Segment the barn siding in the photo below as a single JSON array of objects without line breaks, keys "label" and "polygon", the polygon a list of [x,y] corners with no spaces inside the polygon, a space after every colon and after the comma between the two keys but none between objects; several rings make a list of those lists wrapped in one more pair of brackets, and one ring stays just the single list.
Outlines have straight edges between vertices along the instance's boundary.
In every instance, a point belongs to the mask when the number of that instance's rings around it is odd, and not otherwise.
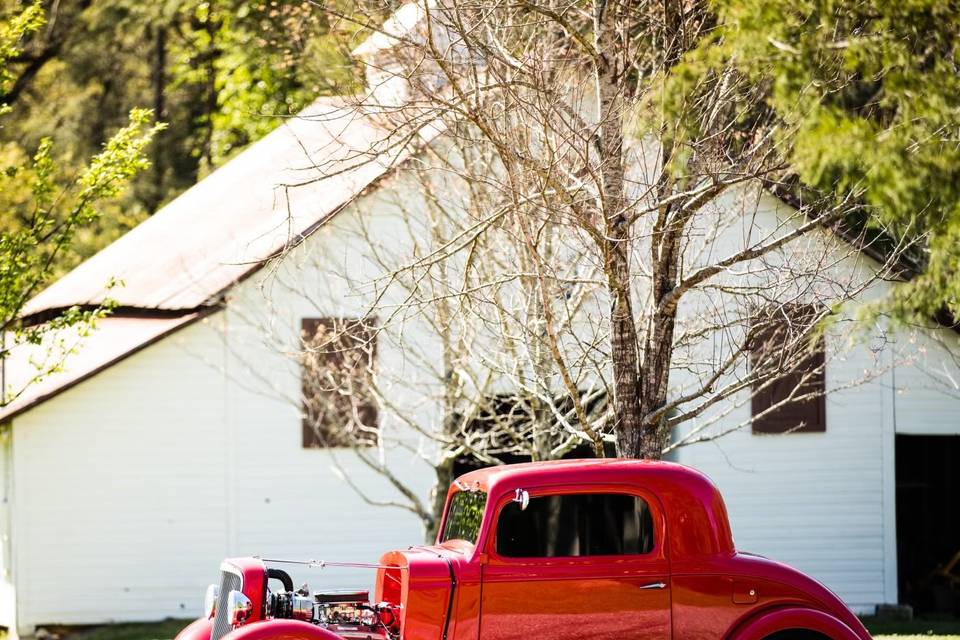
[{"label": "barn siding", "polygon": [[[932,434],[960,434],[960,399],[953,382],[960,379],[956,358],[945,347],[956,346],[956,333],[933,328],[924,330],[902,330],[882,340],[875,331],[842,357],[829,359],[827,371],[828,390],[837,388],[880,362],[884,368],[871,382],[831,393],[827,398],[827,432],[822,434],[753,435],[749,426],[715,441],[677,449],[672,458],[705,471],[717,483],[726,499],[738,548],[752,551],[789,563],[821,580],[858,612],[872,612],[875,603],[897,602],[895,482],[895,433]],[[749,402],[723,421],[728,426],[749,418]],[[885,345],[879,353],[870,352],[869,345]]]},{"label": "barn siding", "polygon": [[[369,234],[399,257],[410,255],[409,234],[401,218],[396,192],[407,188],[395,179],[390,186],[360,200],[286,256],[276,270],[265,270],[260,277],[237,288],[228,312],[230,341],[229,372],[228,408],[233,439],[238,444],[230,453],[235,471],[232,482],[236,507],[232,515],[231,555],[257,554],[269,557],[375,562],[384,551],[424,542],[424,533],[419,520],[404,509],[370,506],[339,476],[347,474],[370,500],[403,502],[396,491],[348,450],[303,448],[299,396],[302,384],[296,358],[301,320],[306,317],[360,318],[368,314],[373,294],[366,284],[381,274],[385,265],[370,261]],[[406,352],[397,347],[391,328],[377,336],[377,383],[395,406],[409,408],[408,415],[427,427],[437,425],[440,405],[425,399],[431,376],[409,354],[429,351],[435,339],[421,326],[411,322],[402,327]],[[368,451],[374,458],[386,456],[398,478],[424,499],[435,481],[432,468],[408,450],[397,450],[396,442],[410,440],[408,432],[388,410],[380,410],[379,421],[383,449]],[[312,587],[374,586],[371,570],[293,572],[295,579],[309,580]],[[268,391],[255,403],[247,402],[248,388],[258,384]],[[415,195],[407,191],[400,200],[408,203]]]},{"label": "barn siding", "polygon": [[39,623],[87,624],[112,620],[133,620],[192,615],[198,610],[201,586],[210,581],[210,570],[225,552],[223,379],[204,362],[222,359],[222,346],[211,323],[196,324],[152,346],[18,418],[14,425],[14,541],[21,630]]},{"label": "barn siding", "polygon": [[[392,489],[348,452],[302,448],[298,406],[299,376],[292,354],[301,317],[364,315],[372,292],[361,287],[384,268],[371,259],[364,234],[375,232],[397,257],[413,254],[400,203],[418,208],[412,188],[394,183],[359,200],[285,257],[277,269],[268,269],[232,290],[226,310],[167,338],[17,418],[14,425],[14,544],[21,630],[42,623],[87,623],[197,615],[204,586],[216,578],[217,565],[224,556],[241,555],[372,561],[384,550],[422,541],[419,521],[408,512],[367,505],[339,478],[342,469],[374,500],[395,499]],[[896,599],[893,493],[893,432],[925,415],[932,401],[926,388],[894,396],[889,390],[926,373],[903,370],[898,365],[869,383],[838,391],[827,398],[827,432],[754,437],[747,427],[716,441],[678,449],[674,458],[709,473],[726,497],[738,546],[788,562],[819,578],[859,611]],[[385,333],[378,347],[378,380],[403,410],[427,427],[435,427],[442,416],[431,396],[438,372],[423,363],[439,362],[435,335],[412,321]],[[381,424],[390,445],[380,452],[417,494],[425,496],[434,479],[429,467],[394,443],[404,439],[415,450],[424,445],[402,430],[399,419],[385,412]],[[876,353],[863,345],[843,350],[837,337],[827,371],[828,388],[838,389],[876,363]],[[294,572],[314,588],[369,583],[370,573]],[[958,397],[947,394],[935,405],[925,428],[956,428]],[[749,401],[724,418],[720,427],[736,425],[749,418]],[[402,352],[393,341],[401,339],[417,353]]]},{"label": "barn siding", "polygon": [[[891,558],[885,528],[889,524],[884,500],[892,500],[885,482],[888,449],[893,447],[890,411],[886,400],[891,394],[883,376],[891,361],[888,353],[876,348],[873,334],[851,341],[850,322],[841,322],[826,336],[826,429],[825,433],[753,434],[750,426],[751,402],[746,392],[725,405],[702,418],[718,420],[703,433],[727,433],[718,439],[678,448],[669,457],[704,471],[716,482],[726,500],[737,547],[786,562],[822,581],[856,611],[871,611],[877,603],[896,602],[895,555]],[[717,255],[728,255],[741,249],[745,238],[776,227],[794,210],[766,195],[760,197],[755,215],[744,216],[742,230],[737,224],[715,241]],[[875,266],[868,265],[847,245],[822,233],[832,252],[828,269],[809,285],[829,301],[834,282],[862,282]],[[808,257],[806,244],[815,241],[812,235],[767,256],[769,262],[797,263],[820,256],[816,250]],[[728,192],[718,201],[719,207],[750,207],[750,200],[740,201],[738,193]],[[882,282],[867,290],[863,297],[869,299],[887,290]],[[795,283],[771,282],[771,288],[805,287],[801,277]],[[677,439],[702,425],[695,421],[680,428]],[[695,296],[684,312],[697,313]]]},{"label": "barn siding", "polygon": [[11,541],[11,506],[13,502],[12,488],[11,441],[11,431],[8,426],[3,426],[0,430],[0,627],[13,628],[16,623],[16,595],[13,582],[13,563]]},{"label": "barn siding", "polygon": [[914,331],[899,340],[896,346],[897,367],[895,373],[895,391],[896,433],[923,435],[960,435],[960,361],[958,344],[960,337],[955,332],[944,329],[935,329],[927,332]]},{"label": "barn siding", "polygon": [[[782,560],[821,580],[857,612],[872,612],[876,604],[897,602],[895,433],[960,433],[960,365],[957,334],[940,328],[888,329],[883,322],[862,333],[848,330],[854,326],[849,317],[832,328],[827,338],[826,399],[827,432],[754,436],[749,425],[750,403],[746,394],[738,400],[741,405],[707,431],[715,433],[744,424],[742,428],[717,440],[678,448],[671,457],[702,470],[715,479],[727,502],[738,547]],[[831,267],[836,281],[860,277],[857,272],[878,266],[860,255],[838,253],[839,261]],[[786,206],[764,196],[752,224],[770,227]],[[877,300],[896,285],[881,280],[864,291],[859,300]],[[736,233],[717,240],[728,252],[738,245]]]},{"label": "barn siding", "polygon": [[[395,491],[348,452],[302,448],[300,409],[288,399],[300,392],[299,373],[292,358],[301,316],[360,314],[365,303],[351,296],[347,273],[373,269],[358,246],[358,216],[380,216],[378,227],[393,243],[402,236],[391,200],[383,193],[341,214],[337,225],[313,236],[284,259],[284,274],[305,287],[309,300],[277,283],[278,272],[268,270],[235,288],[226,309],[155,344],[17,418],[14,425],[16,582],[19,596],[18,626],[23,633],[40,624],[79,624],[198,616],[205,586],[215,580],[222,558],[242,555],[375,562],[384,550],[423,542],[421,522],[407,511],[368,505],[338,475],[346,472],[368,497],[379,500],[396,499]],[[424,498],[433,484],[432,469],[408,451],[392,451],[395,473]],[[372,570],[291,571],[314,587],[373,586]],[[379,365],[421,390],[430,380],[386,342],[379,353]],[[435,420],[436,406],[419,400],[412,412],[425,421]],[[428,344],[422,327],[412,326],[406,337]],[[313,258],[334,255],[341,268]],[[383,428],[395,431],[399,428],[386,417]]]},{"label": "barn siding", "polygon": [[[883,487],[884,418],[884,386],[878,380],[854,388],[841,390],[827,396],[827,432],[778,435],[754,435],[748,426],[715,441],[679,448],[673,458],[706,472],[718,485],[727,502],[737,547],[783,561],[821,580],[853,608],[866,612],[878,603],[892,601],[886,590]],[[864,366],[857,349],[843,360],[831,359],[827,369],[827,389],[839,387],[842,380],[858,375]],[[749,401],[728,418],[732,425],[749,419]]]}]

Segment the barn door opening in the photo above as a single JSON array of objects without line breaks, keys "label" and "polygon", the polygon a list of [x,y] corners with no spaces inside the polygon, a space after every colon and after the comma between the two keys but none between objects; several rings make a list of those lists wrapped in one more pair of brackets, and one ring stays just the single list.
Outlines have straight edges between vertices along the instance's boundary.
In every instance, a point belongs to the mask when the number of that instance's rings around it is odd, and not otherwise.
[{"label": "barn door opening", "polygon": [[913,606],[916,613],[935,613],[960,615],[960,435],[896,435],[896,497],[898,584],[901,602]]}]

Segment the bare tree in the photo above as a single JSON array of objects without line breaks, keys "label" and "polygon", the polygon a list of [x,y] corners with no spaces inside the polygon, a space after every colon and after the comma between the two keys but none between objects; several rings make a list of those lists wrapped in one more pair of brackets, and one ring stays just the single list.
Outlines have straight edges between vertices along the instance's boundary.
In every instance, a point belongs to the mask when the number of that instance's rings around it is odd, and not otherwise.
[{"label": "bare tree", "polygon": [[[455,0],[408,5],[383,26],[361,16],[374,16],[376,8],[357,1],[345,12],[317,5],[336,19],[361,25],[375,34],[358,51],[368,68],[369,92],[357,99],[357,109],[381,111],[395,132],[433,128],[444,132],[446,142],[423,149],[438,169],[460,177],[459,191],[469,194],[469,219],[485,230],[510,226],[517,283],[538,292],[529,300],[539,309],[545,347],[586,434],[600,455],[602,434],[592,432],[554,325],[557,300],[576,280],[560,267],[572,257],[603,286],[594,294],[603,297],[607,344],[603,379],[611,400],[612,425],[619,455],[658,458],[667,444],[673,427],[756,382],[743,380],[729,388],[717,386],[744,358],[745,342],[712,367],[702,386],[671,398],[671,376],[683,366],[676,353],[694,338],[681,326],[680,309],[686,301],[726,286],[724,309],[742,309],[739,314],[693,330],[701,341],[772,315],[767,307],[806,299],[823,303],[824,312],[810,318],[814,322],[867,285],[868,275],[854,283],[820,282],[835,279],[836,247],[800,243],[809,252],[800,263],[772,265],[803,237],[837,228],[855,211],[856,202],[836,202],[832,194],[807,194],[800,207],[769,226],[754,219],[764,197],[756,187],[783,188],[790,180],[777,152],[774,121],[763,104],[763,87],[750,86],[732,69],[693,78],[679,97],[663,93],[664,78],[680,69],[681,61],[712,23],[703,3],[598,1],[586,4],[555,1]],[[782,300],[765,299],[772,283],[789,276],[798,286]],[[713,205],[722,194],[735,194],[721,213]],[[449,259],[453,250],[445,245],[432,254],[434,260]],[[456,293],[475,296],[482,284]],[[476,245],[465,241],[457,249],[470,252]],[[739,235],[742,242],[729,242],[724,233]],[[554,250],[558,243],[567,244],[567,253]],[[411,270],[433,262],[420,259]],[[813,328],[795,333],[800,340]]]},{"label": "bare tree", "polygon": [[[263,351],[235,338],[226,341],[237,364],[226,373],[251,391],[281,399],[303,416],[305,445],[327,448],[343,476],[367,502],[411,510],[432,533],[457,464],[490,465],[512,460],[559,458],[594,439],[603,446],[603,433],[594,428],[606,409],[607,390],[596,373],[603,365],[585,345],[566,350],[578,356],[561,359],[571,388],[578,390],[575,403],[557,381],[556,342],[574,336],[573,322],[587,323],[598,336],[603,322],[582,312],[592,290],[591,283],[566,295],[564,307],[544,314],[539,280],[521,271],[525,254],[516,255],[512,227],[496,217],[474,217],[462,207],[462,192],[430,172],[413,171],[377,192],[376,204],[381,214],[368,220],[359,204],[336,218],[328,230],[338,246],[357,247],[373,276],[357,276],[358,265],[339,253],[303,246],[286,253],[264,277],[252,304],[231,304],[230,332],[249,336]],[[381,501],[367,494],[339,462],[350,455],[382,475],[396,491],[397,500]],[[403,464],[390,455],[399,451],[421,458],[436,472],[433,496],[426,502],[396,469]],[[286,354],[288,375],[276,376],[258,360],[257,353]],[[291,335],[290,325],[299,323],[299,335]],[[473,199],[482,203],[484,194],[477,189]],[[461,182],[461,177],[446,173],[446,178]]]},{"label": "bare tree", "polygon": [[[850,312],[843,307],[891,273],[902,246],[866,257],[867,238],[847,225],[858,205],[830,194],[797,193],[777,151],[776,124],[764,106],[763,88],[748,84],[731,69],[691,78],[681,92],[664,92],[666,76],[682,73],[682,58],[712,24],[702,3],[683,2],[445,0],[407,4],[382,26],[375,18],[381,8],[356,0],[347,8],[316,4],[316,11],[373,34],[356,52],[367,69],[368,90],[353,99],[352,113],[381,122],[383,137],[345,163],[352,167],[405,149],[408,158],[375,205],[392,213],[365,216],[359,204],[338,233],[349,233],[370,268],[360,275],[325,255],[312,268],[337,276],[338,294],[354,301],[351,319],[364,321],[366,337],[353,345],[363,351],[367,374],[325,376],[333,384],[323,392],[349,399],[333,422],[342,425],[335,438],[393,483],[406,507],[434,528],[443,493],[427,505],[392,471],[387,452],[400,447],[422,455],[437,472],[437,488],[446,489],[457,459],[493,464],[509,459],[557,459],[582,446],[593,455],[657,458],[677,446],[711,439],[822,396],[825,361],[844,348]],[[278,267],[272,286],[311,302],[322,316],[336,297]],[[342,351],[344,330],[318,343],[304,335],[297,362]],[[409,435],[378,430],[374,444],[363,420],[371,396],[381,413]],[[428,374],[410,380],[371,356],[398,354]],[[318,181],[343,171],[345,159],[310,156]],[[878,372],[875,368],[832,387],[860,383]],[[746,421],[731,418],[747,402],[754,408]],[[309,406],[302,394],[288,394],[291,404]],[[312,421],[317,433],[330,433],[328,422]],[[412,397],[442,409],[427,413]],[[248,320],[269,334],[270,321]],[[355,392],[360,379],[370,391]]]}]

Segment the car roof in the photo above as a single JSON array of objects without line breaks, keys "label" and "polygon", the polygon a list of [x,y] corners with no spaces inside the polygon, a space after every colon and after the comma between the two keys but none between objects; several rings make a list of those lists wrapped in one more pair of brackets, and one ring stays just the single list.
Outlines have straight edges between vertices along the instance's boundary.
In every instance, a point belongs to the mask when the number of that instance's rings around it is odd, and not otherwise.
[{"label": "car roof", "polygon": [[499,486],[514,485],[511,489],[526,484],[542,486],[574,483],[595,479],[605,481],[615,481],[619,479],[627,482],[668,476],[675,480],[685,479],[697,483],[710,482],[703,474],[689,467],[672,462],[617,458],[577,459],[533,462],[504,465],[479,469],[460,476],[457,481],[461,488],[490,492]]},{"label": "car roof", "polygon": [[459,491],[486,491],[491,497],[489,504],[518,489],[529,490],[553,486],[600,485],[627,485],[641,488],[657,497],[666,521],[671,555],[674,560],[694,559],[709,556],[732,554],[735,550],[725,505],[718,489],[706,475],[690,467],[670,462],[632,459],[605,458],[535,462],[490,467],[470,472],[459,477],[450,489],[448,500]]}]

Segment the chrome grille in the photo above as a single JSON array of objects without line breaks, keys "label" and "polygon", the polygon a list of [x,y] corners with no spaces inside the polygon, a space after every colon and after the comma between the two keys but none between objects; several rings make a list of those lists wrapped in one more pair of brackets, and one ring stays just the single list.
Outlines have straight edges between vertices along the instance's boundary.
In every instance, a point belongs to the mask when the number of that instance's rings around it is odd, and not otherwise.
[{"label": "chrome grille", "polygon": [[218,640],[231,631],[232,627],[228,619],[227,602],[230,592],[234,590],[242,591],[242,583],[241,579],[238,575],[231,572],[222,570],[218,597],[215,612],[211,635],[211,640]]}]

